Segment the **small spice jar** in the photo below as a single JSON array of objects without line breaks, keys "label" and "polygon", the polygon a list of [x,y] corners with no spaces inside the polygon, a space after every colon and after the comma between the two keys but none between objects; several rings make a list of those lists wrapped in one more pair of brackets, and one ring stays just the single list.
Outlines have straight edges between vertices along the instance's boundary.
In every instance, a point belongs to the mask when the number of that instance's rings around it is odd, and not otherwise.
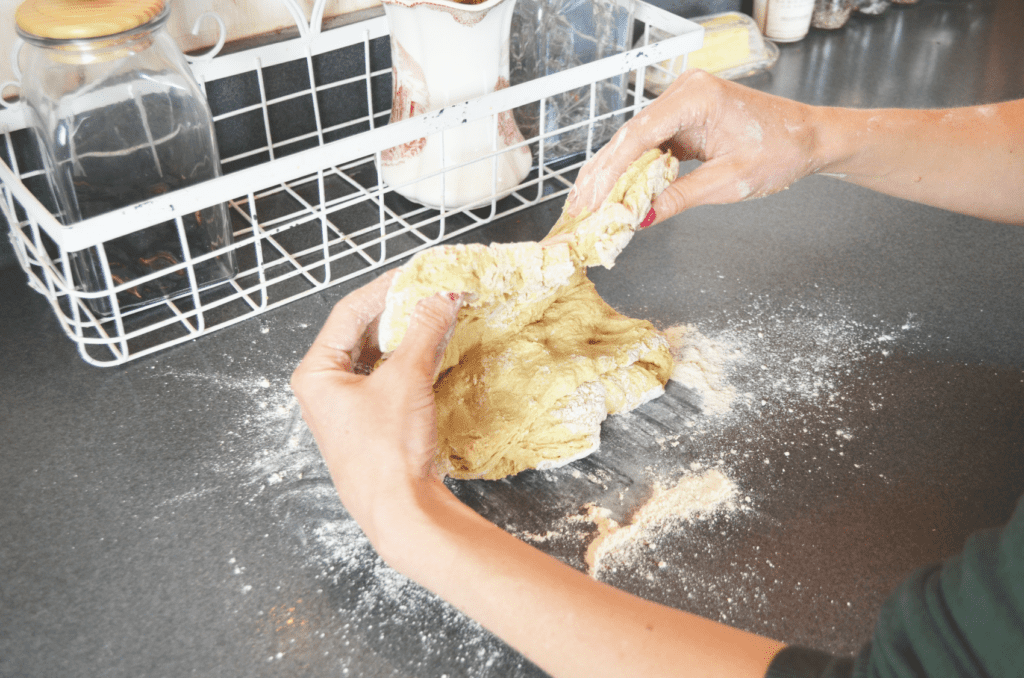
[{"label": "small spice jar", "polygon": [[838,29],[846,24],[854,8],[854,0],[816,0],[811,23],[815,28],[830,30]]},{"label": "small spice jar", "polygon": [[754,0],[753,11],[753,16],[760,30],[765,37],[775,42],[795,42],[803,39],[809,31],[815,4],[815,0]]},{"label": "small spice jar", "polygon": [[891,6],[891,0],[855,0],[855,7],[858,12],[869,15],[881,15]]},{"label": "small spice jar", "polygon": [[[28,107],[50,183],[57,216],[68,227],[98,215],[221,175],[210,108],[185,59],[164,28],[170,10],[165,0],[27,0],[16,11],[17,32],[23,40],[21,94]],[[69,254],[76,289],[82,290],[93,312],[104,314],[176,296],[226,280],[235,272],[230,223],[225,204],[216,204],[182,217],[182,230],[172,221],[107,240],[103,244]],[[191,260],[217,250],[222,252],[197,263]]]}]

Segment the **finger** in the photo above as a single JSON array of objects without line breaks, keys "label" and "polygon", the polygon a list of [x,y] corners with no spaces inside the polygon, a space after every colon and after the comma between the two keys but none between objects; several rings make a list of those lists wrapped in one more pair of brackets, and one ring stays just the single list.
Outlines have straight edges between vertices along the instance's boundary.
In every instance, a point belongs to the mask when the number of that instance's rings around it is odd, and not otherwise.
[{"label": "finger", "polygon": [[[682,104],[673,93],[698,71],[688,71],[680,75],[670,90],[657,98],[619,130],[605,146],[582,168],[570,193],[568,201],[568,211],[573,217],[583,212],[596,210],[607,196],[618,179],[636,159],[648,150],[659,147],[690,126],[694,115],[692,106]],[[690,103],[684,99],[683,104]]]},{"label": "finger", "polygon": [[453,294],[440,293],[419,301],[410,319],[409,327],[399,346],[385,364],[391,369],[397,368],[406,373],[416,374],[432,384],[449,338],[453,330],[461,303],[461,295]]},{"label": "finger", "polygon": [[298,369],[313,371],[341,369],[347,372],[352,370],[353,354],[357,353],[367,328],[384,311],[385,297],[396,271],[390,271],[346,296],[336,304]]},{"label": "finger", "polygon": [[648,142],[645,135],[641,133],[646,127],[634,132],[634,121],[638,120],[639,116],[617,131],[605,146],[582,167],[568,198],[568,212],[573,216],[596,210],[607,196],[620,176],[625,172],[628,167],[648,149],[659,145],[662,140]]},{"label": "finger", "polygon": [[754,196],[756,188],[742,165],[736,162],[712,160],[701,165],[672,183],[653,201],[652,206],[657,214],[656,223],[696,206],[738,202]]},{"label": "finger", "polygon": [[620,176],[624,173],[631,163],[641,156],[645,151],[658,145],[654,142],[648,146],[637,135],[631,134],[631,129],[628,123],[617,132],[612,138],[580,171],[568,197],[567,204],[569,214],[574,217],[583,213],[595,211],[607,196]]}]

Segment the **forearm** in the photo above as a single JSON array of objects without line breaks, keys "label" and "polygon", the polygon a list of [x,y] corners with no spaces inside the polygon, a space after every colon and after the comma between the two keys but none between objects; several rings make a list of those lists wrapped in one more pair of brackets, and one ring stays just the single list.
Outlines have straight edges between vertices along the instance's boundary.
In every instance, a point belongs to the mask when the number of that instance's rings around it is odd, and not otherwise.
[{"label": "forearm", "polygon": [[468,508],[441,487],[421,495],[414,510],[403,508],[403,526],[382,537],[377,547],[393,566],[468,614],[553,676],[695,676],[762,677],[769,663],[783,644],[644,600],[594,580],[504,532]]},{"label": "forearm", "polygon": [[1024,104],[1024,100],[986,106],[939,110],[871,110],[814,108],[818,172],[836,175],[850,182],[894,196],[962,213],[1002,222],[1024,224]]}]

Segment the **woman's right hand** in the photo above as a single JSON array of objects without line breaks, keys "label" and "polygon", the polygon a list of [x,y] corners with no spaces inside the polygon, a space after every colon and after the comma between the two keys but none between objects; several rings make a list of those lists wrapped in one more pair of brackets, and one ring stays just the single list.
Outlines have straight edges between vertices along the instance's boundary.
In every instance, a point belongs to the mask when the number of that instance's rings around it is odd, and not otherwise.
[{"label": "woman's right hand", "polygon": [[439,294],[419,302],[413,313],[404,339],[388,360],[370,374],[358,374],[353,367],[366,337],[371,348],[376,348],[376,322],[385,307],[386,294],[395,275],[391,271],[344,297],[336,304],[320,333],[292,376],[292,387],[307,423],[321,451],[342,503],[383,557],[397,567],[415,561],[417,554],[406,535],[419,529],[424,506],[455,500],[442,482],[434,461],[437,450],[437,429],[433,382],[462,300],[458,296]]},{"label": "woman's right hand", "polygon": [[660,96],[619,130],[605,146],[581,170],[569,199],[569,211],[574,214],[595,210],[630,163],[651,148],[660,147],[670,150],[681,161],[697,159],[704,163],[688,174],[682,175],[655,200],[653,206],[658,222],[697,205],[730,203],[771,194],[785,189],[795,181],[817,170],[814,127],[810,123],[817,108],[764,93],[713,76],[697,69],[685,72]]}]

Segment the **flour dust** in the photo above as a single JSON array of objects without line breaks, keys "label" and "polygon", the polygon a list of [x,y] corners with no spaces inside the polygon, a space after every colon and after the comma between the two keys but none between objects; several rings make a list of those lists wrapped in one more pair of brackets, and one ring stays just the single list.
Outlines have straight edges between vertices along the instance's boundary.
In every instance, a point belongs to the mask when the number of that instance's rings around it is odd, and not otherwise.
[{"label": "flour dust", "polygon": [[[760,480],[770,472],[808,474],[846,464],[851,472],[871,473],[844,455],[866,423],[850,413],[866,399],[872,411],[886,406],[887,394],[864,382],[863,367],[886,360],[897,347],[907,349],[918,326],[911,318],[896,326],[858,322],[842,316],[813,313],[796,304],[783,310],[757,311],[729,321],[726,330],[705,336],[694,324],[665,329],[677,364],[672,379],[689,393],[700,414],[684,419],[676,431],[654,437],[646,479],[654,488],[647,498],[633,505],[621,522],[612,518],[609,508],[593,502],[556,520],[547,531],[517,531],[519,537],[542,548],[574,541],[585,555],[572,563],[596,577],[648,597],[663,596],[671,606],[689,606],[703,614],[750,626],[767,604],[767,593],[779,580],[765,581],[763,573],[774,567],[766,554],[760,567],[738,566],[727,542],[742,541],[742,533],[759,519],[758,496],[743,488],[745,478]],[[643,440],[644,410],[609,419],[605,427]],[[717,557],[722,566],[708,567]]]},{"label": "flour dust", "polygon": [[[194,381],[201,389],[237,403],[238,417],[219,443],[231,452],[214,466],[215,474],[241,483],[248,505],[267,508],[277,534],[295,545],[296,568],[311,574],[321,591],[331,591],[338,609],[321,633],[304,638],[307,644],[316,640],[341,666],[340,675],[349,675],[344,651],[349,647],[370,645],[371,651],[388,656],[388,662],[408,665],[395,667],[395,676],[443,675],[453,667],[465,667],[467,676],[537,676],[535,668],[469,618],[387,566],[339,501],[326,467],[287,382],[258,375],[229,377],[184,371],[177,376]],[[267,657],[269,662],[287,659],[288,650]],[[182,501],[200,498],[202,491],[178,498]],[[393,650],[399,645],[408,646],[400,653]],[[250,593],[252,586],[242,586],[243,593]]]},{"label": "flour dust", "polygon": [[[767,585],[757,573],[724,569],[714,575],[688,566],[713,553],[757,511],[758,497],[745,492],[743,478],[758,467],[785,464],[788,451],[781,458],[765,456],[763,445],[778,442],[776,422],[807,416],[815,419],[801,443],[835,456],[859,433],[856,423],[844,419],[851,385],[858,379],[858,365],[867,360],[883,360],[897,347],[905,348],[916,328],[912,320],[897,326],[873,325],[795,307],[753,312],[730,322],[724,331],[702,334],[699,323],[667,329],[677,366],[672,380],[692,395],[700,412],[687,416],[680,430],[658,436],[653,455],[673,463],[650,462],[648,480],[657,490],[619,523],[601,505],[579,506],[562,516],[554,516],[543,531],[509,530],[545,551],[558,542],[574,541],[582,557],[572,565],[642,595],[670,595],[682,600],[702,598],[728,622],[731,607],[756,610],[765,605]],[[403,643],[411,665],[397,668],[395,675],[439,674],[457,666],[451,675],[494,676],[539,675],[533,667],[465,616],[387,567],[340,504],[315,445],[286,382],[259,374],[241,378],[194,373],[177,375],[236,403],[237,419],[219,442],[226,451],[214,471],[241,482],[253,506],[268,507],[274,528],[294,541],[297,564],[311,571],[322,587],[343,598],[335,624],[347,634],[354,625],[364,637],[372,627],[381,645]],[[544,473],[554,479],[551,491],[558,493],[559,480],[580,475],[576,464]],[[629,436],[633,415],[611,417],[604,425]],[[885,407],[885,394],[868,395],[873,406]],[[690,553],[678,554],[681,542]],[[201,493],[181,501],[200,500]],[[634,579],[620,580],[625,571]]]}]

